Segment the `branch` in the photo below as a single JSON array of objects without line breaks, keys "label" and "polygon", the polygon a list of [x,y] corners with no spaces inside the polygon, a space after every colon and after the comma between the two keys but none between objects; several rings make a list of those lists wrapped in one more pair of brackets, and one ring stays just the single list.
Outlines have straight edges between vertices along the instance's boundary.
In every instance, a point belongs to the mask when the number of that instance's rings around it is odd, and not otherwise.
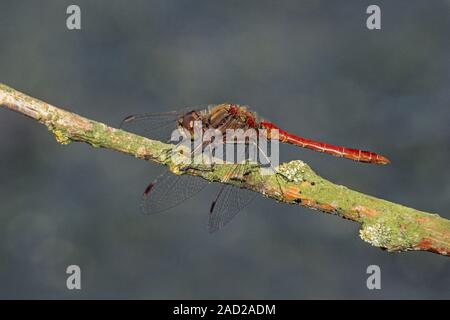
[{"label": "branch", "polygon": [[[447,256],[450,256],[450,221],[435,214],[423,212],[354,191],[343,186],[334,184],[319,176],[303,161],[298,160],[281,164],[277,169],[280,174],[277,180],[274,175],[262,176],[257,165],[241,180],[229,180],[227,183],[251,190],[281,202],[300,205],[327,213],[335,214],[341,217],[361,224],[360,237],[371,245],[391,251],[400,251],[417,250],[428,251]],[[114,128],[53,106],[19,92],[5,85],[0,84],[0,105],[32,118],[45,125],[52,132],[59,143],[66,144],[75,141],[87,143],[94,147],[107,148],[131,155],[140,159],[156,162],[168,166],[173,173],[195,175],[214,182],[222,182],[228,165],[217,165],[209,169],[199,166],[184,170],[171,161],[172,144],[166,144]]]}]

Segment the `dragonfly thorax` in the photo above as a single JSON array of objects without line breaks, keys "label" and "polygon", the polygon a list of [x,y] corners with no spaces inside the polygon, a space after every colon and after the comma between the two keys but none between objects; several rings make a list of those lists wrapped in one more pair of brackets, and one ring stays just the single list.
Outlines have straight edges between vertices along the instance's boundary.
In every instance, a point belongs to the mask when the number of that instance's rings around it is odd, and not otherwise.
[{"label": "dragonfly thorax", "polygon": [[256,128],[256,118],[254,114],[248,110],[246,106],[240,106],[240,105],[224,103],[211,107],[206,115],[206,122],[208,127],[211,128],[218,129],[223,131],[227,129],[241,129]]}]

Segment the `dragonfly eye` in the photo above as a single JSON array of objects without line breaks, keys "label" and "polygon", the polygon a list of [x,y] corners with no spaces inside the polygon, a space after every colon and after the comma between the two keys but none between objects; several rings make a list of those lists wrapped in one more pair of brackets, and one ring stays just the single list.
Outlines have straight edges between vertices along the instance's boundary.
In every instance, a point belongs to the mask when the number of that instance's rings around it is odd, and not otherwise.
[{"label": "dragonfly eye", "polygon": [[189,114],[184,115],[183,119],[181,120],[183,128],[188,129],[188,130],[193,128],[193,123],[194,119],[192,115],[192,113],[187,113]]}]

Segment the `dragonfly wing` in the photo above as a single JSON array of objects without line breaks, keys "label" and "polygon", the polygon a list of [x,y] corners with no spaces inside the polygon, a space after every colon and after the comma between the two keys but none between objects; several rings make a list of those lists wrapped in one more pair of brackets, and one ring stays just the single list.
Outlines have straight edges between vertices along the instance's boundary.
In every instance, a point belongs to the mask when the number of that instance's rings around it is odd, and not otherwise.
[{"label": "dragonfly wing", "polygon": [[180,117],[189,112],[202,110],[206,108],[205,106],[198,106],[194,107],[187,107],[180,110],[161,113],[149,113],[130,115],[123,119],[119,127],[124,130],[155,140],[159,140],[163,142],[170,142],[171,134],[177,127],[177,122]]},{"label": "dragonfly wing", "polygon": [[223,185],[216,199],[211,206],[208,227],[210,234],[222,228],[234,218],[236,214],[252,201],[256,195],[256,193],[249,190],[244,189],[232,186],[233,185]]},{"label": "dragonfly wing", "polygon": [[172,131],[177,128],[177,120],[180,115],[179,113],[174,111],[175,112],[170,112],[158,114],[141,114],[131,115],[125,118],[121,123],[120,128],[127,131],[152,139],[156,140],[160,140],[167,143],[170,139]]},{"label": "dragonfly wing", "polygon": [[149,214],[158,213],[173,208],[202,190],[208,183],[207,181],[201,178],[187,175],[176,175],[168,171],[167,171],[151,182],[144,192],[142,200],[142,208],[144,213]]}]

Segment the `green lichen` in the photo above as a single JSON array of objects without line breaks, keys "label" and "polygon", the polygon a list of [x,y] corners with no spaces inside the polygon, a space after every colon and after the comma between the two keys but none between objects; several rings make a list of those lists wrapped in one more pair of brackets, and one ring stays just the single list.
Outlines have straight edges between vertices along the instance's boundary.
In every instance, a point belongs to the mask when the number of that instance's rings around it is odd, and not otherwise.
[{"label": "green lichen", "polygon": [[392,238],[391,240],[393,230],[387,225],[380,223],[371,224],[365,225],[359,232],[361,239],[365,241],[374,246],[384,248],[389,248],[392,244]]},{"label": "green lichen", "polygon": [[279,165],[276,169],[277,172],[282,175],[288,180],[292,182],[300,182],[304,180],[305,180],[305,172],[309,169],[310,171],[310,168],[303,161],[299,160],[295,160],[288,163],[283,163]]},{"label": "green lichen", "polygon": [[409,223],[402,217],[399,219],[388,214],[386,214],[370,223],[364,223],[359,233],[361,239],[377,247],[384,248],[390,251],[401,251],[410,250],[414,248],[424,236],[423,231],[419,228],[417,224]]}]

